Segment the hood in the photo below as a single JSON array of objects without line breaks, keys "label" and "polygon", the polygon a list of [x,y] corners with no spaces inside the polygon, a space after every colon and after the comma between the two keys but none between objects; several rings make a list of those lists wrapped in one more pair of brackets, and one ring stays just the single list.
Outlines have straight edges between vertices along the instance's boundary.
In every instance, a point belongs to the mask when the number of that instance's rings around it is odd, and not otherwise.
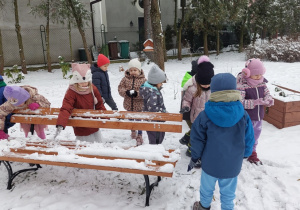
[{"label": "hood", "polygon": [[231,127],[237,123],[243,117],[244,113],[244,108],[241,102],[240,101],[224,102],[216,102],[208,101],[205,105],[205,112],[208,117],[212,122],[218,126],[223,127]]},{"label": "hood", "polygon": [[91,69],[91,73],[97,72],[101,71],[104,72],[102,69],[97,66],[97,64],[93,64],[90,68]]},{"label": "hood", "polygon": [[146,98],[150,97],[151,93],[154,92],[159,95],[159,90],[154,86],[148,83],[148,81],[145,82],[145,83],[141,85],[139,93],[144,97],[142,98]]}]

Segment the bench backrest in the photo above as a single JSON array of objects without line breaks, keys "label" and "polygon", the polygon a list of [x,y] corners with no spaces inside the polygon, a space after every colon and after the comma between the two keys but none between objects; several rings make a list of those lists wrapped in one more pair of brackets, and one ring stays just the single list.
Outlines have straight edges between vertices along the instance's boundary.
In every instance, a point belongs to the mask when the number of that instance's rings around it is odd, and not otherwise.
[{"label": "bench backrest", "polygon": [[[68,122],[67,126],[82,127],[102,128],[117,129],[140,130],[150,131],[173,132],[182,133],[182,114],[172,113],[139,112],[123,111],[98,110],[82,109],[74,109]],[[11,118],[11,122],[18,123],[39,124],[52,125],[56,125],[57,119],[60,109],[58,108],[40,108],[34,111],[28,109],[24,110],[14,110],[14,114]]]}]

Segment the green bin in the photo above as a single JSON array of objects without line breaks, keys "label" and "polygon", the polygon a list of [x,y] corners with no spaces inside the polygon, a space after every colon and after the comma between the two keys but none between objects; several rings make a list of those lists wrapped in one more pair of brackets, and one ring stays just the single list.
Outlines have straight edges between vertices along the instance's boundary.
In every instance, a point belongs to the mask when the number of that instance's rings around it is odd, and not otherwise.
[{"label": "green bin", "polygon": [[80,48],[78,49],[79,53],[79,60],[82,61],[87,61],[87,56],[85,52],[85,48]]},{"label": "green bin", "polygon": [[124,59],[128,59],[129,57],[129,41],[125,40],[121,40],[123,41],[119,41],[120,47],[120,56]]}]

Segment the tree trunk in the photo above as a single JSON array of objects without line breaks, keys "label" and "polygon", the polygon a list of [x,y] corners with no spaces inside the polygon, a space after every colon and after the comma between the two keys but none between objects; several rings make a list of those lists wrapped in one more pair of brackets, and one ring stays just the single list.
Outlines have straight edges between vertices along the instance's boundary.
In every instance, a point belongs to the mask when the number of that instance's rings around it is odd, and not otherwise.
[{"label": "tree trunk", "polygon": [[244,28],[245,28],[242,22],[240,31],[239,44],[239,53],[243,52],[243,48],[244,44],[243,45],[244,33]]},{"label": "tree trunk", "polygon": [[150,10],[151,6],[150,4],[150,0],[145,0],[143,1],[144,9],[144,32],[145,40],[150,39],[152,39],[153,35],[152,32],[151,21]]},{"label": "tree trunk", "polygon": [[253,35],[252,45],[254,46],[256,41],[257,28],[255,25]]},{"label": "tree trunk", "polygon": [[182,37],[181,38],[182,34],[182,30],[184,22],[185,8],[186,2],[185,0],[181,0],[181,4],[182,16],[180,26],[178,33],[178,60],[182,60],[182,45],[181,41]]},{"label": "tree trunk", "polygon": [[0,31],[0,75],[4,75],[4,59],[3,50],[2,37],[1,28]]},{"label": "tree trunk", "polygon": [[71,29],[71,25],[70,21],[68,21],[68,25],[69,37],[69,44],[70,48],[71,62],[75,61],[73,59],[72,41]]},{"label": "tree trunk", "polygon": [[219,31],[217,28],[216,35],[217,39],[216,48],[216,52],[217,50],[216,54],[219,55],[220,53],[220,36]]},{"label": "tree trunk", "polygon": [[50,22],[49,18],[50,20],[49,14],[50,10],[49,12],[49,0],[47,0],[47,18],[46,33],[46,42],[47,58],[47,62],[48,72],[52,72],[51,63],[50,47],[50,36],[49,38],[50,31],[49,20]]},{"label": "tree trunk", "polygon": [[178,32],[177,23],[178,19],[177,21],[177,15],[178,1],[176,0],[174,0],[175,4],[175,8],[174,13],[175,13],[174,17],[175,15],[174,20],[174,29],[176,37],[176,47],[178,50]]},{"label": "tree trunk", "polygon": [[17,0],[14,0],[14,4],[15,18],[15,29],[17,34],[17,38],[19,47],[19,53],[21,62],[22,72],[25,74],[27,74],[26,63],[24,53],[23,45],[22,41],[21,28],[19,24],[18,7]]},{"label": "tree trunk", "polygon": [[88,48],[86,39],[85,34],[83,27],[82,17],[81,19],[80,15],[79,17],[74,6],[72,2],[72,0],[67,0],[67,2],[69,6],[76,21],[76,23],[78,27],[78,29],[81,35],[83,43],[87,57],[88,61],[88,63],[92,64],[92,58],[90,52]]},{"label": "tree trunk", "polygon": [[151,20],[153,32],[154,53],[154,63],[156,63],[163,71],[164,69],[164,60],[163,43],[164,45],[163,38],[163,34],[161,20],[161,16],[160,11],[159,4],[158,0],[151,0],[151,15],[152,19]]},{"label": "tree trunk", "polygon": [[208,40],[207,39],[208,35],[207,31],[203,31],[203,35],[204,45],[204,55],[208,55],[207,56],[209,55],[208,48]]}]

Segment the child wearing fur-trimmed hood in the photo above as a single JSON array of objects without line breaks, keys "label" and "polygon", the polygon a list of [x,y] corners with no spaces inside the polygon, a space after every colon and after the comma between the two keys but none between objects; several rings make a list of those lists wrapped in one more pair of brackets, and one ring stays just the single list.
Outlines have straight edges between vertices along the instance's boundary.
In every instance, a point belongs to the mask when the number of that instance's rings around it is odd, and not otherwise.
[{"label": "child wearing fur-trimmed hood", "polygon": [[[58,116],[57,123],[57,130],[54,138],[56,138],[65,127],[66,126],[73,109],[85,109],[106,110],[101,95],[96,86],[92,85],[92,76],[89,64],[82,64],[72,63],[72,69],[73,77],[71,78],[69,87],[65,94],[60,112]],[[76,139],[84,141],[95,142],[101,142],[101,134],[98,128],[73,127]]]}]

